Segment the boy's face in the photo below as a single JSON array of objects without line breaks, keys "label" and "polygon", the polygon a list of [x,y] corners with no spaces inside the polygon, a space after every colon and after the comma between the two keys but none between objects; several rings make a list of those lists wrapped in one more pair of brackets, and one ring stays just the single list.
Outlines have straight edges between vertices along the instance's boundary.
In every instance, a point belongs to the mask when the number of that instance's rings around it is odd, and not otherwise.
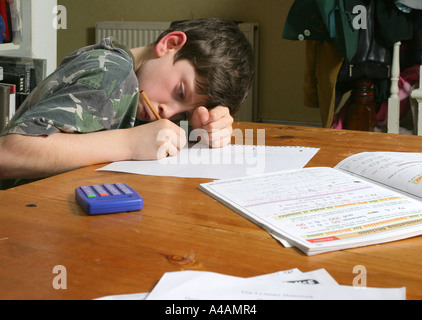
[{"label": "boy's face", "polygon": [[[185,112],[191,112],[197,107],[204,105],[208,98],[206,95],[200,95],[196,93],[196,73],[192,64],[186,60],[180,60],[174,63],[174,57],[177,51],[174,48],[164,55],[147,61],[139,70],[137,74],[139,89],[144,91],[161,118],[174,120],[183,118]],[[137,118],[142,121],[153,121],[157,120],[140,95],[138,105]]]}]

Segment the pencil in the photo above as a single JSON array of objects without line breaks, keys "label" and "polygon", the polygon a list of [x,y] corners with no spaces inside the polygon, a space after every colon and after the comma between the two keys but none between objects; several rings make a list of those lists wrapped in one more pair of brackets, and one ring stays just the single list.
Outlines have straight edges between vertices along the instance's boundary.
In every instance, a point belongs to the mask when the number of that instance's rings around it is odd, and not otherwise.
[{"label": "pencil", "polygon": [[140,93],[150,109],[153,113],[157,119],[157,120],[161,120],[161,118],[160,116],[152,105],[149,99],[146,94],[142,89],[140,92]]}]

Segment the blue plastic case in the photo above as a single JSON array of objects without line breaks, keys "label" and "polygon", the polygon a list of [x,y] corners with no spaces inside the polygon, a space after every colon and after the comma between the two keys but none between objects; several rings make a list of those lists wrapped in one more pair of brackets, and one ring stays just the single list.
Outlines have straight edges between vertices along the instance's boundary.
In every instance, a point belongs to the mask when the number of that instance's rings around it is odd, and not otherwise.
[{"label": "blue plastic case", "polygon": [[75,197],[78,203],[87,214],[91,215],[95,215],[115,213],[141,210],[143,206],[143,199],[137,192],[127,185],[123,183],[116,183],[114,184],[109,184],[86,186],[82,186],[75,189]]}]

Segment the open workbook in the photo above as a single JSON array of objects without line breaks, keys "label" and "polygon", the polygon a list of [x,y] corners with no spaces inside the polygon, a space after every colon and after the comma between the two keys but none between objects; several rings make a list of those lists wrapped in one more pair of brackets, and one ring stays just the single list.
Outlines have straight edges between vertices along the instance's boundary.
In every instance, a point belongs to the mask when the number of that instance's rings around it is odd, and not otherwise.
[{"label": "open workbook", "polygon": [[335,168],[317,167],[250,176],[242,178],[217,180],[213,182],[201,184],[200,189],[211,196],[266,230],[275,237],[284,239],[308,255],[398,240],[422,234],[422,153],[367,152],[350,156],[338,164]]}]

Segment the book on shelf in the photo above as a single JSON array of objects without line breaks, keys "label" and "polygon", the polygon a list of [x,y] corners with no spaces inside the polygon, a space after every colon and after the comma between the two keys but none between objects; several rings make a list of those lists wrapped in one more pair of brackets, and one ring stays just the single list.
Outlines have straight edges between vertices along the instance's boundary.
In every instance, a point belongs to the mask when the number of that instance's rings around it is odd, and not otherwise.
[{"label": "book on shelf", "polygon": [[22,41],[23,26],[22,19],[22,11],[21,0],[0,0],[0,44],[7,43],[20,44]]},{"label": "book on shelf", "polygon": [[9,110],[8,117],[10,122],[11,117],[12,118],[16,111],[16,85],[14,84],[4,83],[0,83],[0,86],[5,86],[9,87]]},{"label": "book on shelf", "polygon": [[9,0],[0,0],[0,43],[9,43],[13,42],[13,34],[12,23],[11,8]]},{"label": "book on shelf", "polygon": [[19,107],[33,89],[46,77],[46,59],[31,58],[27,57],[22,57],[0,56],[0,65],[3,69],[3,78],[2,82],[14,84],[16,85],[16,108],[20,108]]},{"label": "book on shelf", "polygon": [[15,113],[16,109],[16,85],[12,84],[0,83],[0,92],[1,90],[0,97],[0,132],[3,130]]},{"label": "book on shelf", "polygon": [[0,133],[19,107],[31,92],[46,76],[46,60],[42,59],[23,57],[18,57],[0,56],[0,66],[3,71],[3,80],[0,80],[0,87],[2,91],[0,109]]},{"label": "book on shelf", "polygon": [[251,176],[235,179],[225,179],[199,185],[201,190],[264,229],[281,242],[285,241],[309,255],[394,241],[420,235],[422,234],[422,153],[372,152],[366,152],[347,157],[334,168],[316,167]]},{"label": "book on shelf", "polygon": [[11,17],[12,32],[13,42],[15,44],[20,44],[22,41],[23,26],[22,17],[22,11],[21,0],[15,0],[11,1],[9,0],[10,9]]},{"label": "book on shelf", "polygon": [[10,87],[5,85],[0,85],[0,132],[2,132],[9,121],[10,105]]}]

